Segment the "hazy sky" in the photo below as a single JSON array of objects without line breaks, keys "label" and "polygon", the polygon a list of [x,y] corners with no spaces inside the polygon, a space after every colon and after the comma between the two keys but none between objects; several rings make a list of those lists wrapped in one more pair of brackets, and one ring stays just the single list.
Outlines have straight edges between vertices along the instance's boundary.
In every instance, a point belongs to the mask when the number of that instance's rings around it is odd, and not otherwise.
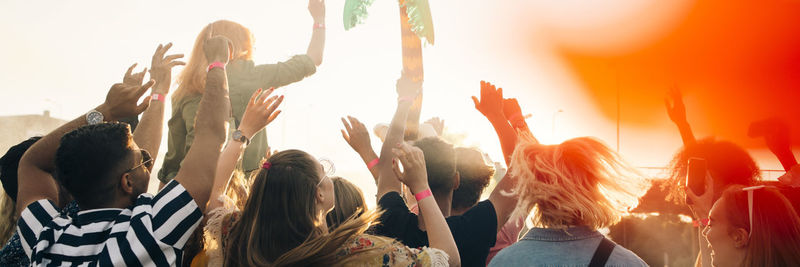
[{"label": "hazy sky", "polygon": [[[0,54],[0,100],[0,115],[37,114],[50,109],[54,118],[71,119],[84,113],[102,102],[110,85],[119,82],[128,65],[138,61],[140,67],[149,66],[149,59],[159,43],[174,42],[171,52],[189,54],[196,35],[206,24],[218,19],[230,19],[250,28],[256,39],[254,60],[258,63],[272,63],[306,52],[313,24],[305,1],[97,1],[0,1],[0,34],[3,38]],[[577,1],[507,1],[502,6],[493,1],[431,1],[437,43],[423,49],[425,76],[422,120],[435,116],[443,117],[449,131],[468,134],[466,145],[478,145],[495,159],[501,159],[498,142],[491,126],[474,108],[470,96],[479,94],[479,80],[488,80],[504,88],[506,96],[518,97],[525,113],[534,114],[528,121],[540,141],[552,143],[579,136],[593,135],[616,149],[616,124],[599,115],[579,84],[555,53],[555,44],[569,42],[574,36],[552,34],[556,32],[587,32],[612,22],[620,23],[643,7],[662,1],[617,0],[601,5],[581,4]],[[345,33],[342,24],[343,0],[328,0],[327,5],[327,36],[324,61],[314,76],[276,91],[286,96],[279,119],[268,126],[269,142],[276,149],[296,148],[335,161],[337,173],[361,186],[371,204],[375,191],[372,179],[360,159],[340,137],[340,116],[353,115],[365,122],[370,129],[377,123],[389,123],[396,98],[394,86],[401,69],[399,21],[397,1],[376,0],[365,23]],[[637,166],[663,167],[680,145],[680,137],[665,114],[654,118],[662,127],[643,129],[621,127],[620,153]],[[651,29],[644,31],[636,27],[620,29],[621,33],[632,38],[605,42],[616,47],[630,47],[653,39],[683,14],[690,0],[676,1],[646,23]],[[379,139],[373,138],[373,147],[380,149]],[[173,78],[181,71],[180,67],[174,70]],[[774,162],[767,162],[768,167],[777,167]],[[168,108],[165,123],[171,113]]]}]

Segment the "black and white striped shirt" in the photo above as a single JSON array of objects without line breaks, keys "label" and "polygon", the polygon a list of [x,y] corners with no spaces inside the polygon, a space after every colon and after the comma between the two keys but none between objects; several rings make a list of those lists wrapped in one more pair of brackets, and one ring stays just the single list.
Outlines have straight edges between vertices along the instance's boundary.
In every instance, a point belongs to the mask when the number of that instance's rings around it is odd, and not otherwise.
[{"label": "black and white striped shirt", "polygon": [[23,248],[34,266],[171,266],[180,265],[183,247],[194,230],[199,224],[202,218],[202,213],[189,193],[176,181],[172,179],[157,195],[141,194],[132,207],[125,209],[97,209],[81,211],[73,218],[59,214],[58,209],[51,201],[42,199],[29,205],[21,214],[17,230],[21,238]]}]

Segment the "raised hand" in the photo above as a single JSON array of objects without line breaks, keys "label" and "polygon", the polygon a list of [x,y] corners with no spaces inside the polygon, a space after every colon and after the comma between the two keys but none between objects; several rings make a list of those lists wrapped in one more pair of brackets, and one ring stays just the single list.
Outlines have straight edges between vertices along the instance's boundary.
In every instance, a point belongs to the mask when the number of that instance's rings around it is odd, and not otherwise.
[{"label": "raised hand", "polygon": [[144,84],[136,84],[131,81],[142,80],[134,76],[131,71],[135,66],[135,64],[129,68],[122,81],[127,81],[132,84],[119,83],[112,85],[106,97],[105,102],[98,107],[98,111],[101,111],[107,117],[106,121],[113,121],[139,115],[148,108],[150,100],[150,96],[146,97],[141,104],[137,104],[139,98],[155,83],[151,80]]},{"label": "raised hand", "polygon": [[503,112],[505,117],[510,121],[518,119],[524,119],[524,117],[522,113],[521,108],[516,98],[506,98],[504,99],[503,100]]},{"label": "raised hand", "polygon": [[751,137],[763,137],[769,150],[777,157],[786,171],[789,172],[794,166],[798,164],[791,149],[790,127],[784,120],[779,117],[772,117],[767,119],[762,120],[751,123],[749,127],[748,134]]},{"label": "raised hand", "polygon": [[226,37],[221,35],[214,36],[210,36],[211,32],[210,30],[208,35],[204,43],[204,52],[207,59],[209,63],[218,62],[225,64],[233,57],[233,45],[231,41]]},{"label": "raised hand", "polygon": [[669,118],[676,124],[681,125],[687,123],[685,106],[682,99],[682,95],[680,91],[677,87],[671,87],[667,94],[667,98],[665,98],[665,104]]},{"label": "raised hand", "polygon": [[165,45],[159,45],[153,55],[151,62],[150,78],[156,81],[156,83],[153,89],[154,93],[163,94],[167,94],[169,90],[171,81],[171,71],[173,67],[187,64],[184,62],[176,60],[184,57],[184,54],[174,54],[165,56],[166,52],[172,47],[172,42]]},{"label": "raised hand", "polygon": [[[418,148],[402,142],[392,149],[394,156],[392,169],[398,180],[409,187],[414,194],[415,194],[428,189],[427,171],[423,152]],[[402,164],[404,170],[401,172],[398,162]]]},{"label": "raised hand", "polygon": [[137,63],[135,63],[129,67],[125,74],[123,78],[123,84],[128,85],[139,86],[142,84],[144,76],[147,71],[147,67],[141,72],[136,73],[132,73],[133,69],[137,66]]},{"label": "raised hand", "polygon": [[421,91],[422,87],[422,81],[415,81],[408,75],[405,72],[401,74],[401,77],[397,80],[396,87],[398,95],[399,100],[408,100],[413,101],[418,96]]},{"label": "raised hand", "polygon": [[282,102],[285,96],[275,96],[269,97],[274,90],[274,88],[270,88],[261,95],[262,89],[258,89],[251,97],[245,110],[239,129],[245,137],[252,138],[254,134],[262,129],[276,118],[282,112],[276,109]]},{"label": "raised hand", "polygon": [[689,199],[694,204],[687,204],[697,219],[703,219],[708,218],[710,210],[714,204],[713,195],[714,195],[713,180],[711,176],[707,174],[705,181],[705,192],[701,195],[697,195],[689,188],[685,186],[684,187],[686,194]]},{"label": "raised hand", "polygon": [[352,116],[348,116],[346,121],[345,117],[341,119],[345,129],[341,130],[342,136],[349,145],[360,155],[368,152],[368,150],[372,150],[370,138],[369,133],[366,128],[365,125]]},{"label": "raised hand", "polygon": [[444,126],[444,120],[443,120],[438,117],[435,117],[431,118],[425,122],[433,127],[437,134],[437,135],[441,136],[443,134]]},{"label": "raised hand", "polygon": [[777,117],[770,118],[754,122],[750,124],[748,134],[751,137],[762,137],[764,138],[769,149],[774,153],[790,150],[790,132],[788,124],[784,121]]},{"label": "raised hand", "polygon": [[325,5],[325,0],[309,0],[308,8],[309,12],[312,17],[314,21],[314,23],[324,23],[325,17],[326,8]]},{"label": "raised hand", "polygon": [[503,103],[503,97],[502,88],[496,89],[495,85],[481,80],[481,89],[480,100],[476,97],[472,95],[472,99],[475,105],[475,108],[485,116],[491,120],[494,119],[505,119]]}]

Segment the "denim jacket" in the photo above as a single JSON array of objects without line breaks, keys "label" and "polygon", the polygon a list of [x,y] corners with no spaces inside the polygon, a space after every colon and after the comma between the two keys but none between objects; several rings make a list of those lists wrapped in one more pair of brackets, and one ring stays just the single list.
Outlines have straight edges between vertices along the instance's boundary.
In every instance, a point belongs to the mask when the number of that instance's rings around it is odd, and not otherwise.
[{"label": "denim jacket", "polygon": [[[603,236],[600,232],[585,226],[569,227],[567,230],[559,229],[533,228],[518,242],[500,251],[490,262],[489,266],[584,266],[588,265]],[[605,266],[648,266],[645,262],[632,252],[616,244]]]}]

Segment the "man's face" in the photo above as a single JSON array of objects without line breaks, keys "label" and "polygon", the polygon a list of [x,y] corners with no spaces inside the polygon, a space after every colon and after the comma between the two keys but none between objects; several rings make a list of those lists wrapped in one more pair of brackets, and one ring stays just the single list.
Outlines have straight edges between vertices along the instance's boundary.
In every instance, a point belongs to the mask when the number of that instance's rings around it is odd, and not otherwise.
[{"label": "man's face", "polygon": [[128,172],[131,176],[133,190],[132,199],[134,200],[141,194],[146,192],[150,177],[150,173],[154,164],[154,160],[148,151],[140,148],[134,143],[132,146],[133,150],[133,160],[130,168]]}]

